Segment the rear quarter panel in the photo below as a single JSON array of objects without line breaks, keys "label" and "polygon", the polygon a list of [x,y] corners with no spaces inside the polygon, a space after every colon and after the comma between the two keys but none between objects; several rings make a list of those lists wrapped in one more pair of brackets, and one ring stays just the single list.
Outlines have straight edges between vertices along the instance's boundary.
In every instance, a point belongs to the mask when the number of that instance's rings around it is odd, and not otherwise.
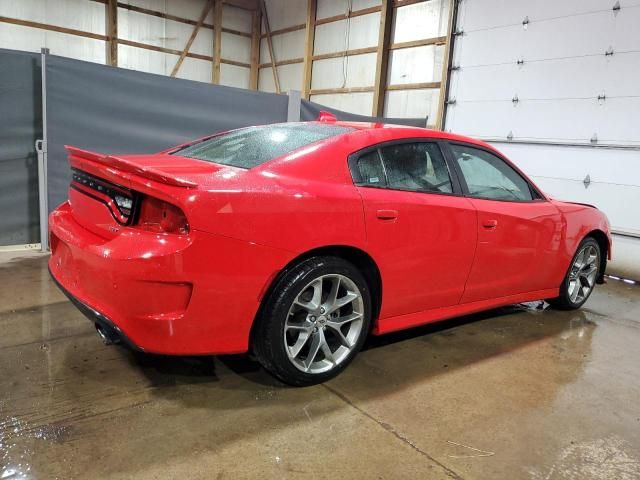
[{"label": "rear quarter panel", "polygon": [[[379,135],[366,130],[353,132],[313,144],[249,170],[224,168],[214,174],[194,192],[187,214],[194,228],[213,233],[253,242],[288,251],[297,254],[327,245],[345,245],[366,249],[366,236],[362,200],[352,181],[347,162],[348,154],[378,141]],[[383,133],[387,136],[394,134],[390,131]]]}]

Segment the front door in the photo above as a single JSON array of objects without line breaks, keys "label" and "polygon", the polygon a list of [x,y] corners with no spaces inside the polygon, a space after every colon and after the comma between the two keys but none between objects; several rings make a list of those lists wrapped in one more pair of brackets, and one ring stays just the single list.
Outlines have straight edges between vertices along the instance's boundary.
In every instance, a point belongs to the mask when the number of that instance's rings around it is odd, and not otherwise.
[{"label": "front door", "polygon": [[489,151],[461,144],[451,143],[450,147],[462,184],[478,213],[478,244],[475,258],[462,300],[465,303],[558,287],[553,282],[554,264],[558,257],[561,235],[560,214],[555,206],[543,198],[511,165]]}]

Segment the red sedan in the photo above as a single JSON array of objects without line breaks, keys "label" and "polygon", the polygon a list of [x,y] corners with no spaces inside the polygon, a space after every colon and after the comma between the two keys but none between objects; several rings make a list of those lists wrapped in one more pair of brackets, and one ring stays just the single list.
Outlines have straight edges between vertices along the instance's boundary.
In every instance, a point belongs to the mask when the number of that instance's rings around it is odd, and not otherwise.
[{"label": "red sedan", "polygon": [[51,275],[73,302],[92,319],[106,341],[124,343],[147,352],[177,355],[242,353],[251,350],[267,370],[288,384],[307,385],[325,381],[341,372],[355,356],[369,334],[377,335],[508,304],[543,299],[562,309],[580,308],[603,277],[607,259],[612,253],[607,216],[592,206],[552,200],[492,146],[476,140],[427,129],[330,121],[280,124],[245,128],[208,137],[153,155],[108,156],[68,147],[73,174],[68,199],[50,215]]}]

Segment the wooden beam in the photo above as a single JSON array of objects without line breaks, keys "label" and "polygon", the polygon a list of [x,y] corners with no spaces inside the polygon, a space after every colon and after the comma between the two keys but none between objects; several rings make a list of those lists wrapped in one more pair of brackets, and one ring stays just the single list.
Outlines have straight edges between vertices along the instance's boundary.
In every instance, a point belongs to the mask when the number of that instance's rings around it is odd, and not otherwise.
[{"label": "wooden beam", "polygon": [[62,33],[88,38],[106,41],[108,36],[90,32],[47,24],[38,22],[24,20],[8,17],[0,16],[0,23],[6,23],[23,26]]},{"label": "wooden beam", "polygon": [[453,53],[454,32],[456,28],[457,14],[458,4],[457,0],[449,0],[449,13],[448,26],[444,56],[444,60],[442,68],[442,77],[440,89],[440,95],[438,105],[437,117],[435,127],[440,130],[444,129],[446,116],[446,102],[449,92],[451,65]]},{"label": "wooden beam", "polygon": [[[130,4],[126,3],[118,2],[118,7],[121,8],[138,13],[174,21],[179,23],[183,23],[195,26],[197,25],[197,21],[185,18],[150,9],[145,8]],[[202,27],[206,28],[213,29],[213,25],[209,24],[203,23]]]},{"label": "wooden beam", "polygon": [[117,0],[106,0],[105,5],[105,31],[107,39],[105,43],[105,62],[107,65],[116,66],[118,65],[118,46],[117,42],[118,36],[117,8]]},{"label": "wooden beam", "polygon": [[250,33],[237,30],[224,27],[222,27],[222,32],[245,37],[248,38],[252,38],[252,34]]},{"label": "wooden beam", "polygon": [[220,84],[221,58],[222,28],[222,18],[223,0],[214,0],[214,34],[212,71],[212,83],[216,84]]},{"label": "wooden beam", "polygon": [[262,14],[260,9],[252,13],[252,30],[251,53],[250,81],[249,85],[251,89],[256,90],[258,89],[258,84],[260,60],[261,31],[262,21]]},{"label": "wooden beam", "polygon": [[[377,51],[377,47],[365,47],[367,48],[354,49],[343,51],[314,55],[310,58],[314,61],[334,58],[338,58],[346,56],[352,56],[370,53],[374,53]],[[280,66],[300,63],[304,63],[305,59],[301,57],[295,58],[274,62],[276,66]],[[266,63],[261,63],[258,67],[263,68],[271,66],[271,62]]]},{"label": "wooden beam", "polygon": [[388,91],[407,90],[424,89],[429,89],[440,88],[442,82],[423,82],[419,83],[396,84],[387,86],[386,89]]},{"label": "wooden beam", "polygon": [[[271,31],[271,36],[273,37],[279,35],[296,31],[305,29],[306,28],[306,24],[298,24],[300,25],[295,25],[288,27],[276,30]],[[266,33],[262,33],[260,38],[265,38],[267,37]]]},{"label": "wooden beam", "polygon": [[314,45],[315,39],[315,30],[317,7],[317,0],[307,0],[307,12],[305,29],[305,40],[303,64],[302,98],[309,100],[309,93],[311,89]]},{"label": "wooden beam", "polygon": [[229,59],[225,59],[223,58],[219,60],[221,64],[225,64],[232,65],[249,69],[251,68],[251,64],[249,63],[237,61]]},{"label": "wooden beam", "polygon": [[352,93],[372,92],[374,89],[374,87],[344,87],[342,88],[334,88],[318,89],[314,89],[309,92],[310,95],[335,94]]},{"label": "wooden beam", "polygon": [[[150,9],[145,8],[125,3],[118,2],[118,7],[121,8],[138,13],[152,16],[190,25],[196,26],[198,22],[195,20],[185,18]],[[241,31],[223,27],[222,30],[225,33],[229,33],[249,38],[251,38],[251,33]],[[200,27],[213,30],[214,26],[213,24],[203,23]],[[91,0],[101,3],[105,3],[110,0]]]},{"label": "wooden beam", "polygon": [[391,39],[391,34],[393,19],[393,0],[382,0],[382,6],[380,18],[375,77],[374,93],[372,109],[372,117],[383,116],[384,110],[384,103],[388,71],[389,47]]},{"label": "wooden beam", "polygon": [[190,36],[173,69],[170,75],[171,77],[175,77],[180,68],[194,41],[205,19],[212,7],[213,0],[205,0],[205,4],[202,11],[197,23],[194,27]]},{"label": "wooden beam", "polygon": [[[283,60],[275,62],[276,67],[277,66],[289,65],[291,64],[304,63],[304,59],[300,57],[299,58],[295,58],[286,60]],[[272,66],[271,62],[267,62],[269,63],[261,63],[259,66],[260,69]]]},{"label": "wooden beam", "polygon": [[432,45],[445,45],[447,39],[446,35],[441,37],[437,37],[425,39],[403,42],[395,43],[390,46],[390,50],[394,50],[410,48]]},{"label": "wooden beam", "polygon": [[270,57],[276,93],[280,94],[281,92],[277,69],[275,64],[275,60],[274,56],[272,39],[270,31],[268,16],[265,1],[261,0],[261,7],[263,19],[264,24],[267,37],[267,41]]},{"label": "wooden beam", "polygon": [[367,8],[348,12],[347,13],[324,18],[322,19],[316,20],[316,26],[348,19],[381,11],[381,6],[376,6]]},{"label": "wooden beam", "polygon": [[334,52],[322,54],[315,55],[311,56],[314,61],[319,60],[323,60],[333,58],[339,58],[347,56],[353,56],[371,53],[376,53],[379,47],[366,47],[364,48],[354,49],[343,51]]},{"label": "wooden beam", "polygon": [[[149,50],[165,53],[176,55],[180,55],[182,51],[173,49],[132,41],[124,39],[118,39],[118,44]],[[193,53],[194,52],[189,52],[186,56],[188,57],[211,62],[213,58],[211,56]]]},{"label": "wooden beam", "polygon": [[419,3],[423,3],[430,0],[394,0],[394,7],[397,8],[404,6],[412,5],[415,4]]},{"label": "wooden beam", "polygon": [[224,0],[225,4],[235,8],[252,11],[260,10],[259,0]]}]

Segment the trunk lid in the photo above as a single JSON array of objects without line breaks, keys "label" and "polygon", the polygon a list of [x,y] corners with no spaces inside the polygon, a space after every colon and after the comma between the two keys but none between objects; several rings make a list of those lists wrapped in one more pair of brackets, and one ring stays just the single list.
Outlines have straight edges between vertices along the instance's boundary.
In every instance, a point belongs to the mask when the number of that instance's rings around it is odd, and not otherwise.
[{"label": "trunk lid", "polygon": [[166,200],[176,196],[176,192],[187,192],[197,188],[199,180],[218,171],[221,166],[182,157],[163,154],[149,155],[107,155],[70,146],[66,146],[72,171],[72,177],[69,189],[69,200],[75,220],[85,228],[105,239],[109,239],[118,235],[124,227],[132,225],[136,222],[142,200],[146,194]]}]

